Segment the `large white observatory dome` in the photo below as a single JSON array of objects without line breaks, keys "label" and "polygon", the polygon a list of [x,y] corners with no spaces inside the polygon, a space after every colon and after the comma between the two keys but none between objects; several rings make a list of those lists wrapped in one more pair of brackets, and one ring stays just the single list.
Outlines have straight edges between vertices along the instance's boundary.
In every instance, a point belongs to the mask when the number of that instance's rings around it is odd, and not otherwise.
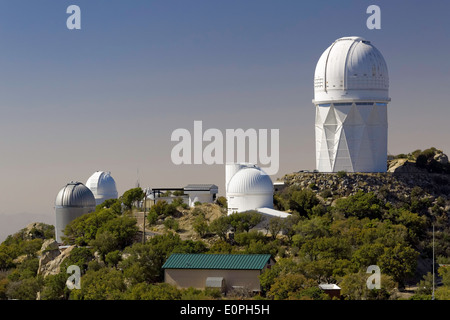
[{"label": "large white observatory dome", "polygon": [[314,78],[314,98],[315,102],[321,102],[337,100],[367,99],[372,100],[382,100],[389,101],[389,81],[387,65],[381,53],[368,41],[360,37],[344,37],[336,40],[323,52],[316,66]]},{"label": "large white observatory dome", "polygon": [[93,174],[89,178],[86,183],[86,186],[91,190],[94,195],[97,205],[102,203],[106,200],[111,199],[117,199],[118,194],[115,181],[109,172],[98,171]]},{"label": "large white observatory dome", "polygon": [[316,169],[322,172],[336,172],[340,171],[355,172],[385,172],[387,168],[387,105],[390,100],[389,95],[389,81],[387,65],[381,53],[368,41],[360,37],[344,37],[336,40],[323,52],[316,66],[314,78],[314,97],[313,102],[316,108],[315,125],[316,155]]},{"label": "large white observatory dome", "polygon": [[96,205],[95,198],[91,190],[81,183],[79,182],[70,182],[58,192],[55,202],[56,220],[55,234],[56,232],[56,241],[62,243],[61,236],[64,235],[63,231],[67,224],[81,215],[94,211]]},{"label": "large white observatory dome", "polygon": [[273,208],[273,184],[270,178],[262,169],[255,165],[241,163],[243,164],[226,164],[226,195],[228,203],[228,214],[235,212],[243,212],[251,210],[256,210],[260,208]]}]

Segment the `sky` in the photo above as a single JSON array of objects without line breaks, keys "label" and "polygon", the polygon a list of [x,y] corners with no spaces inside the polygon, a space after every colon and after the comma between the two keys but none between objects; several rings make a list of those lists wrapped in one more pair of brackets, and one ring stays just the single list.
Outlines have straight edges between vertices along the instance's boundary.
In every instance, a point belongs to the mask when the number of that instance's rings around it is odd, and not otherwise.
[{"label": "sky", "polygon": [[[0,0],[0,241],[32,222],[54,223],[54,201],[59,190],[72,180],[84,182],[97,170],[110,171],[116,182],[119,194],[135,186],[138,179],[142,187],[181,187],[190,183],[213,183],[219,186],[219,195],[224,193],[224,164],[175,165],[171,160],[171,151],[177,142],[170,141],[172,132],[181,127],[193,132],[194,121],[202,121],[204,129],[279,129],[280,168],[273,180],[300,169],[315,169],[313,82],[315,65],[323,51],[336,39],[345,36],[360,36],[371,41],[384,56],[389,70],[391,101],[388,106],[388,153],[393,154],[405,153],[433,146],[450,154],[448,88],[450,82],[449,43],[450,25],[450,2],[443,0],[420,1],[412,0],[383,1],[213,0]],[[81,30],[68,30],[66,8],[75,4],[81,8]],[[381,29],[367,29],[367,6],[377,4],[381,10]]]}]

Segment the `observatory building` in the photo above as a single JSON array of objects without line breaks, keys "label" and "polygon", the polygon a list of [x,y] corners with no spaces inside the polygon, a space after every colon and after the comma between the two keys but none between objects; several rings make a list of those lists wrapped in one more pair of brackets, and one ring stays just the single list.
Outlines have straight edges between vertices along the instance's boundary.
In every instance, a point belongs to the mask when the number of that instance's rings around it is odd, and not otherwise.
[{"label": "observatory building", "polygon": [[228,214],[235,212],[243,212],[253,210],[260,212],[262,214],[270,216],[286,217],[290,214],[273,209],[273,201],[274,187],[271,178],[259,167],[253,164],[245,163],[230,163],[226,165],[226,175],[225,179],[226,195],[228,206]]},{"label": "observatory building", "polygon": [[96,204],[97,205],[102,203],[106,200],[111,199],[118,199],[118,194],[115,181],[111,176],[110,172],[98,171],[93,174],[89,178],[86,183],[86,185],[92,192],[95,198]]},{"label": "observatory building", "polygon": [[316,169],[320,172],[336,172],[340,171],[355,172],[385,172],[387,168],[387,105],[390,100],[389,95],[389,82],[387,65],[381,53],[368,41],[360,37],[342,37],[331,44],[322,54],[316,66],[314,80],[315,128],[316,162]]},{"label": "observatory building", "polygon": [[63,231],[67,224],[76,218],[90,212],[95,211],[96,204],[94,195],[89,188],[79,182],[71,182],[61,189],[57,195],[55,203],[56,219],[55,228],[56,240],[58,243],[62,243],[61,236],[64,235]]}]

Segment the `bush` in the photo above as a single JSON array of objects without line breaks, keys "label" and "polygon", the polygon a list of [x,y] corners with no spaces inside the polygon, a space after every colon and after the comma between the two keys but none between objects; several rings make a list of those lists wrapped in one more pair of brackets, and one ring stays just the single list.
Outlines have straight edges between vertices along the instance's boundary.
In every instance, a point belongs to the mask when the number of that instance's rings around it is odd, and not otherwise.
[{"label": "bush", "polygon": [[208,226],[206,218],[205,219],[204,215],[198,215],[194,220],[193,226],[194,230],[200,237],[204,237],[208,231]]},{"label": "bush", "polygon": [[234,229],[236,233],[239,233],[245,231],[247,232],[254,227],[259,224],[262,220],[262,215],[259,213],[255,211],[247,211],[249,212],[235,213],[234,213],[228,216],[228,219],[230,224]]},{"label": "bush", "polygon": [[381,218],[385,206],[383,202],[372,192],[366,193],[359,189],[355,195],[345,198],[341,198],[336,201],[336,205],[334,208],[334,210],[348,217],[354,216],[361,219],[362,218],[367,217],[371,219]]},{"label": "bush", "polygon": [[155,214],[160,218],[164,218],[170,216],[174,216],[178,213],[176,205],[172,204],[169,204],[167,201],[163,200],[158,200],[156,204],[151,207],[149,214]]},{"label": "bush", "polygon": [[164,221],[164,227],[167,229],[171,229],[175,231],[178,231],[179,227],[178,221],[176,220],[172,217],[167,217]]},{"label": "bush", "polygon": [[328,197],[332,197],[333,194],[331,190],[332,189],[326,189],[324,190],[320,193],[320,196],[325,199],[330,198]]},{"label": "bush", "polygon": [[305,216],[311,214],[312,208],[320,203],[319,199],[318,199],[313,191],[309,189],[305,189],[300,191],[294,191],[289,202],[289,206],[291,210],[298,212],[300,215]]},{"label": "bush", "polygon": [[347,172],[345,171],[339,171],[338,170],[337,175],[339,178],[343,178],[347,176]]},{"label": "bush", "polygon": [[219,206],[223,208],[227,208],[227,201],[226,197],[221,196],[217,198],[216,202]]},{"label": "bush", "polygon": [[249,246],[252,240],[253,241],[263,241],[265,240],[265,236],[260,232],[255,230],[253,230],[249,232],[243,232],[235,234],[234,238],[237,243],[242,246]]}]

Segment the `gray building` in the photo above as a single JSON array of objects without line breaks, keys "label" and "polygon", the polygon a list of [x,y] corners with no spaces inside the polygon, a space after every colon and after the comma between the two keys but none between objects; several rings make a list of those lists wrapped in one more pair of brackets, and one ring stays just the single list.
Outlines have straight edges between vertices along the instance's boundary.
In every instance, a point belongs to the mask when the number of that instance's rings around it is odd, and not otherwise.
[{"label": "gray building", "polygon": [[96,201],[92,191],[80,182],[74,182],[72,181],[62,188],[57,195],[55,202],[55,230],[56,240],[58,243],[62,243],[61,235],[62,237],[64,235],[63,231],[67,224],[84,214],[95,211]]}]

